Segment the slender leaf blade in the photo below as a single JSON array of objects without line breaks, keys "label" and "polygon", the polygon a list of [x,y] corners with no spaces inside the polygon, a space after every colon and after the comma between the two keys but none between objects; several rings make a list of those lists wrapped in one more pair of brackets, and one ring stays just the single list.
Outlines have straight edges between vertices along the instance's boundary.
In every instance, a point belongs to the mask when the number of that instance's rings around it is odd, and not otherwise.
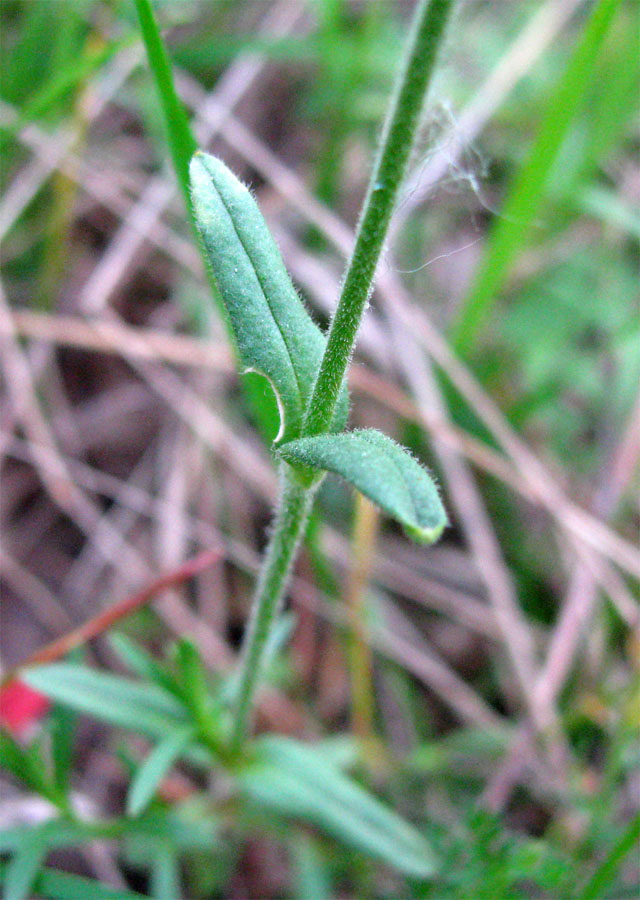
[{"label": "slender leaf blade", "polygon": [[42,766],[34,766],[33,760],[22,746],[6,731],[0,728],[0,762],[3,768],[34,791],[46,794],[47,785]]},{"label": "slender leaf blade", "polygon": [[469,349],[473,337],[484,319],[533,223],[543,201],[552,168],[560,150],[564,138],[590,81],[598,51],[607,33],[620,0],[599,0],[586,24],[580,41],[546,108],[542,123],[530,153],[513,186],[494,225],[471,292],[466,301],[454,332],[455,346],[461,352]]},{"label": "slender leaf blade", "polygon": [[188,724],[187,711],[177,700],[155,684],[137,683],[113,674],[100,672],[78,665],[67,663],[59,663],[35,668],[24,674],[24,681],[47,696],[80,712],[114,725],[152,737],[164,738],[168,729]]},{"label": "slender leaf blade", "polygon": [[255,744],[256,755],[253,762],[238,776],[240,789],[246,798],[266,810],[312,823],[343,843],[381,860],[406,875],[423,879],[432,876],[436,866],[435,858],[427,842],[415,829],[365,790],[327,762],[317,750],[280,736],[260,739]]},{"label": "slender leaf blade", "polygon": [[159,785],[171,767],[195,738],[195,730],[191,725],[171,732],[162,739],[148,755],[136,773],[131,783],[127,800],[127,811],[129,815],[134,816],[138,815],[144,810],[151,800]]},{"label": "slender leaf blade", "polygon": [[604,896],[603,892],[615,876],[625,857],[635,846],[637,850],[640,837],[640,812],[631,821],[628,826],[612,847],[610,851],[593,874],[579,896],[579,900],[595,900]]},{"label": "slender leaf blade", "polygon": [[[299,434],[306,403],[310,395],[326,341],[305,309],[295,290],[278,249],[251,193],[220,160],[199,151],[192,159],[190,170],[193,207],[198,227],[212,270],[221,292],[241,361],[247,371],[256,371],[268,379],[277,395],[281,416],[281,428],[276,440],[290,440]],[[344,390],[339,410],[334,427],[341,428],[346,418],[346,394]]]},{"label": "slender leaf blade", "polygon": [[183,893],[181,888],[180,867],[177,855],[171,847],[161,844],[157,849],[154,855],[151,871],[151,879],[150,890],[151,896],[160,900],[167,900],[165,898],[182,897]]},{"label": "slender leaf blade", "polygon": [[167,128],[168,140],[174,166],[187,207],[191,211],[188,170],[189,160],[196,149],[196,143],[184,107],[176,93],[170,61],[155,18],[150,0],[135,0],[136,9],[150,66],[162,107]]},{"label": "slender leaf blade", "polygon": [[391,516],[400,522],[409,536],[420,543],[431,543],[438,539],[447,523],[447,517],[435,483],[428,472],[405,449],[377,430],[363,429],[345,433],[302,438],[287,443],[279,448],[279,455],[290,464],[322,469],[341,476]]}]

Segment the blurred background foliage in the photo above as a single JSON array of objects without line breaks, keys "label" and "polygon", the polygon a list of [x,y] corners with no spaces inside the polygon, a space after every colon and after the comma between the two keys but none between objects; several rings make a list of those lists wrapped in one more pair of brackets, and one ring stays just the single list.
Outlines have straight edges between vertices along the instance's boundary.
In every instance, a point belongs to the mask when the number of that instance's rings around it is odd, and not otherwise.
[{"label": "blurred background foliage", "polygon": [[[434,882],[408,881],[307,824],[270,814],[227,793],[189,762],[175,770],[142,818],[123,817],[125,789],[146,744],[56,707],[31,743],[9,745],[0,850],[8,856],[18,846],[17,827],[40,821],[27,802],[31,793],[85,803],[87,818],[113,816],[110,833],[72,827],[65,840],[46,832],[4,894],[48,859],[34,890],[44,897],[96,896],[217,897],[631,898],[638,893],[639,697],[638,567],[591,540],[579,545],[558,497],[570,498],[630,544],[637,543],[638,385],[640,381],[638,94],[640,75],[638,0],[622,0],[581,68],[574,65],[598,3],[576,0],[468,0],[460,3],[383,265],[457,352],[458,368],[437,363],[431,395],[420,396],[402,371],[417,356],[394,336],[389,308],[376,292],[357,361],[361,374],[353,389],[352,425],[379,425],[409,445],[440,477],[453,524],[440,545],[427,552],[406,545],[392,523],[375,522],[364,540],[350,492],[334,481],[325,485],[298,570],[303,586],[294,592],[269,674],[271,686],[289,700],[261,720],[261,728],[344,744],[325,750],[428,837],[442,864]],[[194,334],[215,356],[225,338],[195,251],[170,164],[165,127],[130,0],[2,0],[0,109],[2,278],[11,313],[3,312],[3,667],[8,666],[214,541],[225,549],[220,565],[121,624],[129,640],[158,660],[175,633],[191,634],[211,675],[238,646],[269,509],[269,455],[253,431],[248,403],[228,363],[192,365],[172,339]],[[405,0],[165,0],[154,4],[189,114],[213,97],[278,159],[281,182],[289,176],[354,228],[412,8]],[[326,227],[288,199],[247,137],[225,124],[210,145],[253,187],[303,296],[321,324],[326,324],[344,264]],[[525,698],[509,663],[511,635],[497,626],[481,548],[488,531],[497,538],[499,577],[506,571],[540,670],[567,608],[588,610],[553,702],[562,764],[533,735]],[[473,465],[473,482],[487,519],[473,526],[451,499],[449,477],[433,444],[447,439],[441,421],[415,415],[435,391],[445,404],[448,429],[500,456],[507,468]],[[545,505],[528,480],[528,458],[508,447],[456,373],[473,376],[501,418],[562,493]],[[141,363],[127,326],[158,331],[168,342]],[[116,671],[124,667],[110,640],[98,639],[84,657]],[[100,352],[69,318],[117,326]],[[28,366],[32,391],[7,363],[17,347]],[[371,542],[362,585],[353,569],[363,540]],[[526,766],[509,775],[524,734]],[[483,715],[464,715],[467,689]],[[477,112],[470,135],[462,130],[469,107]],[[58,492],[66,471],[78,490]],[[259,384],[266,415],[272,414],[269,391]],[[358,658],[369,682],[358,693]]]}]

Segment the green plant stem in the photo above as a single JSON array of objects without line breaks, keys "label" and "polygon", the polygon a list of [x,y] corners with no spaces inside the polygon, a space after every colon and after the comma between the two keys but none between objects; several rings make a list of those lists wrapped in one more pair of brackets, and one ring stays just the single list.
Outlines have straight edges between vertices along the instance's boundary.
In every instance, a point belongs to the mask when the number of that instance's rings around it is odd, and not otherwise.
[{"label": "green plant stem", "polygon": [[156,22],[150,0],[135,0],[136,9],[149,62],[156,84],[165,119],[170,149],[174,166],[183,196],[192,221],[193,214],[189,186],[189,161],[197,149],[197,145],[182,103],[176,94],[170,61]]},{"label": "green plant stem", "polygon": [[253,602],[252,611],[243,647],[240,668],[237,705],[231,740],[231,753],[238,753],[246,736],[249,727],[254,694],[261,675],[268,638],[281,604],[288,576],[309,515],[315,490],[301,486],[283,464],[281,471],[281,484],[280,501]]},{"label": "green plant stem", "polygon": [[371,292],[373,279],[391,216],[413,144],[425,95],[431,79],[453,0],[419,0],[403,67],[383,131],[380,149],[365,202],[354,249],[347,271],[340,299],[330,327],[327,345],[307,411],[302,433],[309,437],[329,430],[339,393],[351,356],[360,322]]},{"label": "green plant stem", "polygon": [[[360,322],[369,296],[376,267],[393,208],[417,130],[420,114],[453,0],[419,0],[405,60],[383,132],[381,146],[365,203],[354,250],[303,426],[303,434],[313,435],[329,430]],[[260,677],[267,639],[285,590],[287,578],[308,517],[317,484],[311,479],[298,479],[290,470],[284,470],[279,507],[260,577],[250,621],[242,652],[238,699],[230,747],[232,754],[238,754],[248,731],[254,694]]]}]

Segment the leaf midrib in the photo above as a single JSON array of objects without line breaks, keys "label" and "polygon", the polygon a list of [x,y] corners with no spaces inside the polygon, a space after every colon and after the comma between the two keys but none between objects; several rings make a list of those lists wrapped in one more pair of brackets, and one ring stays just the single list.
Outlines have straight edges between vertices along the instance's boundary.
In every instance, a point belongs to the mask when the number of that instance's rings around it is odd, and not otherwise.
[{"label": "leaf midrib", "polygon": [[272,308],[262,280],[235,222],[233,216],[225,199],[212,178],[212,184],[218,195],[231,224],[234,232],[244,252],[255,275],[268,308],[288,355],[299,396],[301,409],[304,403],[304,397],[301,388],[298,374],[293,361],[293,354],[277,317]]}]

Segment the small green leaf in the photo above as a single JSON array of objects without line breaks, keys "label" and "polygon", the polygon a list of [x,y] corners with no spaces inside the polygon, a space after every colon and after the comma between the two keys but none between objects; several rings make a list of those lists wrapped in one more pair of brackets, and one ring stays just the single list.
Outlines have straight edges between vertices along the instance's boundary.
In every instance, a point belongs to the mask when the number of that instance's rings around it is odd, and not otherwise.
[{"label": "small green leaf", "polygon": [[375,430],[365,429],[339,434],[327,434],[297,439],[279,447],[279,455],[290,464],[326,470],[341,476],[392,517],[400,522],[409,536],[421,543],[431,543],[438,539],[447,523],[447,517],[436,486],[429,473],[407,451],[385,435]]},{"label": "small green leaf", "polygon": [[[280,433],[275,440],[291,440],[299,435],[306,403],[310,395],[325,345],[325,338],[309,316],[295,290],[281,256],[255,201],[249,191],[219,159],[199,151],[193,157],[190,168],[193,209],[211,267],[225,304],[241,362],[247,371],[256,371],[268,379],[277,396],[281,418]],[[345,425],[347,409],[347,397],[344,389],[334,423],[337,431]]]},{"label": "small green leaf", "polygon": [[127,811],[130,816],[137,816],[142,812],[151,800],[158,786],[170,768],[188,746],[195,739],[195,731],[193,727],[188,726],[171,732],[163,738],[149,754],[138,770],[131,784],[127,800]]},{"label": "small green leaf", "polygon": [[155,684],[137,683],[121,677],[93,670],[84,666],[66,663],[59,663],[35,668],[25,673],[24,681],[47,696],[78,711],[117,726],[156,738],[163,738],[169,729],[187,724],[187,711],[176,699]]},{"label": "small green leaf", "polygon": [[169,671],[168,667],[159,662],[137,644],[121,632],[116,632],[108,636],[108,643],[128,668],[142,679],[153,682],[169,693],[182,700],[182,691],[174,675]]},{"label": "small green leaf", "polygon": [[44,775],[44,764],[36,765],[31,757],[26,751],[7,731],[0,729],[0,762],[3,768],[34,791],[45,794],[47,785]]},{"label": "small green leaf", "polygon": [[365,790],[330,764],[318,750],[286,738],[270,736],[257,740],[254,745],[256,755],[252,763],[238,775],[239,786],[246,798],[266,810],[312,823],[341,842],[379,859],[406,875],[425,879],[434,873],[435,861],[429,845],[415,829]]},{"label": "small green leaf", "polygon": [[182,690],[185,702],[197,720],[201,721],[207,718],[210,701],[210,693],[207,681],[207,674],[199,653],[194,643],[186,638],[181,638],[178,642],[175,649],[177,665],[180,673]]}]

